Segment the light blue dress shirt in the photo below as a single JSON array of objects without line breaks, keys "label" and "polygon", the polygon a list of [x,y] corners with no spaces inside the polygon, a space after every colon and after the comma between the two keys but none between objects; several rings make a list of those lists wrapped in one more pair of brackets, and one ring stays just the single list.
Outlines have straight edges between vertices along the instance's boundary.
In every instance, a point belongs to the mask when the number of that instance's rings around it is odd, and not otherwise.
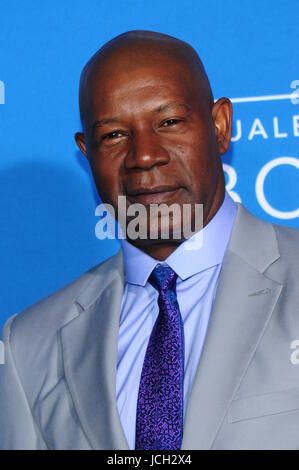
[{"label": "light blue dress shirt", "polygon": [[[230,237],[232,228],[238,207],[226,191],[223,203],[211,221],[200,231],[181,244],[165,261],[178,275],[177,282],[177,297],[184,325],[185,347],[184,401],[184,417],[194,379],[204,343],[223,259]],[[130,450],[135,449],[135,431],[138,390],[144,359],[149,338],[153,327],[159,313],[157,301],[158,293],[147,281],[150,274],[159,261],[151,257],[122,238],[121,243],[123,251],[126,281],[122,300],[120,318],[118,344],[118,359],[116,381],[116,391],[117,405],[120,418]]]}]

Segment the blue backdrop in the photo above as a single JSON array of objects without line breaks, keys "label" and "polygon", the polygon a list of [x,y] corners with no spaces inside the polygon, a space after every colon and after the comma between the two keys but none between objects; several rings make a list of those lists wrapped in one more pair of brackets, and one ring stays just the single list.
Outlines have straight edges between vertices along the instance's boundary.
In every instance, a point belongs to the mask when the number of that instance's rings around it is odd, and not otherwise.
[{"label": "blue backdrop", "polygon": [[298,6],[296,0],[238,2],[234,0],[151,0],[147,2],[143,0],[42,0],[0,0],[0,142],[1,196],[0,200],[1,228],[0,278],[1,294],[0,327],[8,317],[69,282],[91,267],[118,250],[118,242],[113,240],[99,241],[94,234],[98,219],[94,211],[99,202],[87,163],[77,150],[73,135],[80,128],[77,97],[79,75],[84,64],[101,45],[116,35],[130,29],[149,29],[173,35],[192,44],[202,58],[209,76],[215,97],[228,96],[234,101],[234,127],[232,148],[223,158],[227,179],[227,187],[235,199],[240,200],[256,215],[271,222],[299,228],[299,98],[295,96],[299,89]]}]

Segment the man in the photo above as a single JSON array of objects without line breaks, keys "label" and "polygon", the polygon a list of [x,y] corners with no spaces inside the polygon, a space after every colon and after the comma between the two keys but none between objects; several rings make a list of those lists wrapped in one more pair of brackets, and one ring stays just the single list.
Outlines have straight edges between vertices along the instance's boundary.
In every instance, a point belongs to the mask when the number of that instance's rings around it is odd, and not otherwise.
[{"label": "man", "polygon": [[[147,209],[144,224],[151,223],[150,204],[162,203],[191,206],[191,222],[194,227],[196,204],[203,204],[203,227],[189,239],[184,237],[174,216],[170,220],[170,232],[179,231],[179,237],[162,238],[162,215],[158,221],[158,238],[124,238],[119,253],[94,268],[61,290],[9,319],[4,328],[6,363],[1,370],[1,449],[254,449],[299,448],[299,367],[295,350],[299,334],[297,259],[299,235],[296,230],[272,225],[255,217],[226,193],[220,155],[228,151],[231,135],[232,106],[226,97],[215,102],[204,68],[195,51],[187,44],[172,37],[147,31],[131,31],[115,38],[99,50],[84,67],[80,82],[80,111],[83,131],[75,134],[77,145],[87,157],[102,201],[114,207],[118,218],[118,197],[125,196],[128,208],[139,202]],[[201,234],[203,245],[189,247]]]}]

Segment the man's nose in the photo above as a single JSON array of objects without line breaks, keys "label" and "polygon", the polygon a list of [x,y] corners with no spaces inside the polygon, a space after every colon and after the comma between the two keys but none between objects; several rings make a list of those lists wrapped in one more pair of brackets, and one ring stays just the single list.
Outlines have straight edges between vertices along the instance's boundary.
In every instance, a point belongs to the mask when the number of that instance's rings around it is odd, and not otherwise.
[{"label": "man's nose", "polygon": [[158,136],[153,132],[138,132],[133,135],[130,148],[126,156],[125,163],[126,169],[131,169],[138,168],[142,169],[147,170],[151,168],[156,165],[163,164],[167,164],[169,161],[169,155],[166,149],[162,146]]}]

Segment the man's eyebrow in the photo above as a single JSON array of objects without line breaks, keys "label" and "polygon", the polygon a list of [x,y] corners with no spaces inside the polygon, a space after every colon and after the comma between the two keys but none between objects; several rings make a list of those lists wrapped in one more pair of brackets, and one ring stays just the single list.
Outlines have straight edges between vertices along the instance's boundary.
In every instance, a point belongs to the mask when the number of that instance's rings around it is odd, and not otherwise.
[{"label": "man's eyebrow", "polygon": [[167,110],[171,108],[178,107],[184,107],[188,110],[190,109],[188,105],[185,103],[175,101],[171,101],[171,102],[164,103],[155,108],[154,111],[159,113]]},{"label": "man's eyebrow", "polygon": [[97,127],[101,127],[107,124],[118,122],[119,122],[118,118],[116,117],[112,117],[108,118],[104,118],[100,120],[97,120],[93,123],[92,128],[93,132]]},{"label": "man's eyebrow", "polygon": [[[176,107],[184,107],[188,110],[190,109],[187,104],[175,101],[170,101],[172,102],[167,102],[160,105],[156,108],[155,107],[154,112],[160,113],[169,109]],[[98,120],[95,121],[92,126],[92,130],[93,132],[96,128],[101,127],[108,124],[111,124],[119,122],[119,119],[116,117],[108,117],[110,118],[105,118]]]}]

